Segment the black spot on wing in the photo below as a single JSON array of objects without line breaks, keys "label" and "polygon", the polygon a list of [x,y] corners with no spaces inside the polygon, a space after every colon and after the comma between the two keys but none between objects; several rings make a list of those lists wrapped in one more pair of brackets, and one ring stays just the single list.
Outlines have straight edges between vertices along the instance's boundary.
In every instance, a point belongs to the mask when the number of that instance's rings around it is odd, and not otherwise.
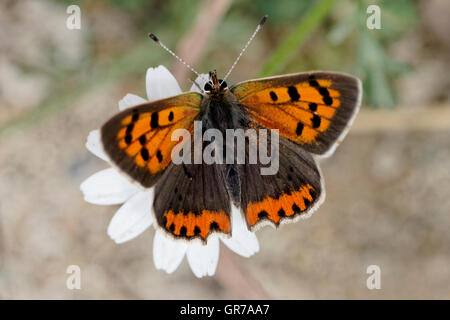
[{"label": "black spot on wing", "polygon": [[163,158],[163,157],[160,150],[158,150],[156,154],[157,158],[160,164],[162,162]]},{"label": "black spot on wing", "polygon": [[146,135],[144,134],[139,137],[139,141],[142,146],[144,146],[146,142]]},{"label": "black spot on wing", "polygon": [[125,141],[128,145],[129,144],[132,142],[132,132],[134,127],[134,123],[133,122],[129,124],[126,129]]},{"label": "black spot on wing", "polygon": [[270,96],[273,101],[277,101],[278,99],[278,97],[275,92],[271,91],[270,94]]},{"label": "black spot on wing", "polygon": [[219,230],[219,226],[217,222],[211,222],[210,224],[210,228],[211,232],[213,230]]},{"label": "black spot on wing", "polygon": [[144,161],[148,161],[149,159],[149,155],[148,151],[144,146],[141,150],[141,152],[140,152],[142,157]]},{"label": "black spot on wing", "polygon": [[319,116],[316,114],[314,114],[311,120],[312,122],[313,129],[314,128],[319,128],[320,126],[321,120],[320,116]]},{"label": "black spot on wing", "polygon": [[127,135],[132,133],[132,131],[134,127],[134,123],[130,123],[127,127],[126,132]]},{"label": "black spot on wing", "polygon": [[323,87],[319,87],[318,90],[321,95],[325,97],[325,96],[329,96],[329,92],[327,88]]},{"label": "black spot on wing", "polygon": [[304,126],[302,122],[298,122],[296,130],[296,134],[299,136],[301,135],[303,130]]},{"label": "black spot on wing", "polygon": [[258,214],[258,218],[261,219],[267,217],[268,217],[268,213],[264,210],[260,211]]},{"label": "black spot on wing", "polygon": [[152,129],[154,129],[158,127],[158,120],[159,116],[157,112],[153,112],[151,116],[151,120],[150,124]]},{"label": "black spot on wing", "polygon": [[299,100],[300,99],[300,95],[297,90],[296,87],[292,86],[288,87],[288,93],[292,101],[294,101],[294,102]]},{"label": "black spot on wing", "polygon": [[333,103],[333,99],[332,98],[328,96],[329,97],[323,97],[323,102],[327,105],[331,105]]},{"label": "black spot on wing", "polygon": [[329,105],[331,105],[333,101],[334,100],[330,97],[328,89],[323,87],[319,87],[318,90],[322,97],[324,104]]},{"label": "black spot on wing", "polygon": [[310,207],[311,203],[309,200],[310,199],[304,198],[304,201],[306,208]]}]

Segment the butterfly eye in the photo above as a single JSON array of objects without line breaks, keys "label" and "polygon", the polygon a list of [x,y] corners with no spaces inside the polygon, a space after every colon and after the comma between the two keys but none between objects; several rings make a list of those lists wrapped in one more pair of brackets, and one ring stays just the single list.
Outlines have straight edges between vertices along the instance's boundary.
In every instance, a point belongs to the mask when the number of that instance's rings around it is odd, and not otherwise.
[{"label": "butterfly eye", "polygon": [[227,83],[224,81],[220,79],[219,81],[220,85],[221,90],[222,89],[226,89],[227,87]]},{"label": "butterfly eye", "polygon": [[213,89],[213,87],[211,82],[207,82],[204,86],[204,90],[207,91],[212,91]]}]

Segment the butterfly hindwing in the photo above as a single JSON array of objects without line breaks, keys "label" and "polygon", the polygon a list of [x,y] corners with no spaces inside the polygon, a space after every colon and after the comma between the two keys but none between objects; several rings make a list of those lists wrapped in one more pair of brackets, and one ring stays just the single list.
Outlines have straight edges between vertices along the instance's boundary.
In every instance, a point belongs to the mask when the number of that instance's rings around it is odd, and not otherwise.
[{"label": "butterfly hindwing", "polygon": [[171,151],[178,141],[171,141],[172,132],[177,129],[193,130],[193,121],[197,117],[203,96],[199,93],[192,92],[143,104],[124,110],[111,118],[101,129],[101,138],[104,150],[116,166],[144,187],[151,187],[161,175],[171,162]]},{"label": "butterfly hindwing", "polygon": [[230,89],[238,99],[240,104],[248,113],[251,120],[269,129],[279,129],[280,135],[300,145],[306,150],[313,153],[323,155],[329,155],[344,137],[359,108],[361,97],[361,87],[360,80],[352,76],[340,73],[320,72],[310,72],[279,76],[248,81],[237,84]]},{"label": "butterfly hindwing", "polygon": [[181,238],[189,240],[197,238],[206,243],[208,236],[216,232],[231,235],[231,224],[230,213],[231,209],[230,200],[224,181],[224,167],[220,165],[203,163],[201,164],[171,164],[158,182],[155,187],[154,212],[157,223],[163,230],[176,238]]},{"label": "butterfly hindwing", "polygon": [[240,205],[248,226],[250,230],[254,230],[263,225],[270,224],[277,226],[284,223],[292,222],[301,217],[308,217],[321,203],[325,197],[323,182],[320,171],[312,155],[287,139],[280,137],[279,146],[279,167],[274,175],[261,175],[261,164],[250,164],[246,161],[244,165],[238,165],[241,192]]}]

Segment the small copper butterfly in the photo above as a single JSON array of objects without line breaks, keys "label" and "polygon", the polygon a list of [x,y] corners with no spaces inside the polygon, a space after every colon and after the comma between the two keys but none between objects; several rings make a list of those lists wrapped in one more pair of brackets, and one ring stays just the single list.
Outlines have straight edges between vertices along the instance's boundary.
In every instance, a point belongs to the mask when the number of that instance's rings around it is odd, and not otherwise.
[{"label": "small copper butterfly", "polygon": [[[330,155],[346,134],[359,109],[362,92],[360,80],[354,76],[331,72],[309,72],[284,75],[241,82],[230,87],[213,72],[209,72],[209,80],[202,89],[203,93],[190,92],[160,100],[142,104],[120,112],[105,123],[101,129],[101,138],[104,149],[114,164],[123,172],[146,188],[155,187],[153,210],[158,226],[174,237],[190,240],[199,239],[204,242],[215,232],[231,235],[231,203],[239,207],[250,231],[266,223],[276,226],[310,215],[322,202],[325,194],[323,179],[316,161],[317,157]],[[194,129],[194,121],[201,121],[205,129],[213,128],[223,132],[229,129],[256,130],[277,128],[279,136],[279,169],[275,175],[261,175],[259,163],[229,164],[176,164],[171,161],[171,153],[178,141],[172,141],[171,136],[176,129],[185,129],[192,133]],[[244,49],[246,48],[266,19],[265,16]],[[161,43],[157,37],[151,34],[151,38],[181,60]]]}]

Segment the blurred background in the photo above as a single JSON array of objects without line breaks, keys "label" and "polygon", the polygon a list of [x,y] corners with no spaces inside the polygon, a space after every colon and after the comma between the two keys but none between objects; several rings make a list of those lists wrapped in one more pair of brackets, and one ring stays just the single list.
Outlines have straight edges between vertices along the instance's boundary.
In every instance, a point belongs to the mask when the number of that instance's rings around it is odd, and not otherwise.
[{"label": "blurred background", "polygon": [[[360,1],[356,0],[280,0],[274,1],[252,0],[103,0],[97,1],[3,0],[0,7],[0,298],[114,299],[213,298],[339,299],[450,298],[450,28],[450,2],[445,0]],[[261,76],[320,69],[349,72],[361,78],[364,84],[363,106],[348,136],[331,158],[321,163],[326,184],[327,200],[312,218],[274,230],[267,227],[257,232],[261,251],[249,259],[232,254],[222,246],[219,264],[215,277],[196,279],[186,261],[171,276],[154,268],[152,255],[153,227],[132,241],[117,246],[107,235],[106,229],[118,206],[95,206],[84,202],[79,186],[84,179],[108,165],[87,151],[84,145],[88,134],[117,112],[118,101],[128,92],[145,97],[145,74],[147,68],[163,64],[174,73],[182,88],[189,89],[193,75],[147,37],[152,32],[202,73],[216,68],[220,75],[226,72],[264,14],[269,14],[269,20],[250,46],[228,81],[232,83]],[[81,266],[82,290],[68,290],[66,268],[73,264]],[[81,7],[81,30],[66,29],[67,7],[73,3]],[[366,28],[367,7],[373,3],[381,7],[381,30]],[[368,290],[366,267],[377,264],[381,269],[381,290]]]}]

